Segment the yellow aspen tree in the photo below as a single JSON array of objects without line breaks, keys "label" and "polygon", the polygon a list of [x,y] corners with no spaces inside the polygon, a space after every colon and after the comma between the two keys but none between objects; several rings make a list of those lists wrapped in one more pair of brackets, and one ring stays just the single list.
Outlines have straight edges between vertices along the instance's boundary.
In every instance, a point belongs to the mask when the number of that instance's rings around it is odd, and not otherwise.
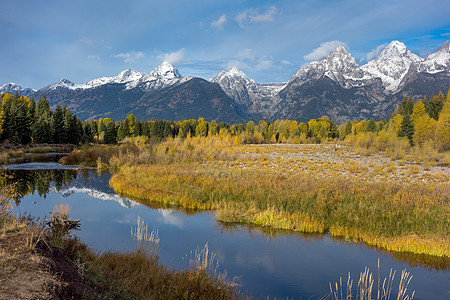
[{"label": "yellow aspen tree", "polygon": [[412,114],[411,117],[414,124],[416,120],[421,117],[425,114],[425,107],[424,103],[420,100],[414,105]]},{"label": "yellow aspen tree", "polygon": [[443,151],[450,149],[450,100],[446,100],[442,109],[439,115],[439,118],[436,125],[435,138],[436,143],[438,150]]},{"label": "yellow aspen tree", "polygon": [[427,114],[423,114],[422,116],[419,116],[415,118],[414,123],[414,127],[415,131],[413,137],[414,144],[419,147],[422,147],[426,141],[433,140],[433,139],[436,128],[436,121],[428,116]]}]

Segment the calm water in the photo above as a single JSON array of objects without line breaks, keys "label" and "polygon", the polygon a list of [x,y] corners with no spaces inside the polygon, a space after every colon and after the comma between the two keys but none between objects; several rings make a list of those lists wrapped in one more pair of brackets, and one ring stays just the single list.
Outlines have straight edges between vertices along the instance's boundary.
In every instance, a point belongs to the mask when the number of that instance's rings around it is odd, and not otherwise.
[{"label": "calm water", "polygon": [[[238,276],[242,292],[261,299],[267,296],[281,298],[288,297],[296,299],[317,299],[329,294],[329,282],[337,282],[340,276],[346,279],[349,271],[356,284],[360,272],[369,267],[377,278],[377,260],[380,259],[382,277],[387,276],[391,267],[397,271],[396,280],[400,277],[401,270],[406,269],[413,275],[408,291],[416,290],[415,299],[450,299],[450,271],[421,266],[420,257],[396,258],[387,253],[358,244],[351,243],[331,238],[327,235],[305,234],[277,231],[263,233],[257,228],[249,226],[229,225],[216,222],[213,213],[205,212],[193,214],[177,210],[146,207],[126,198],[119,197],[108,185],[111,174],[100,174],[92,170],[78,170],[65,167],[55,163],[30,163],[9,166],[21,193],[14,211],[21,214],[28,213],[36,217],[46,218],[56,205],[67,204],[71,207],[70,218],[81,218],[81,230],[75,234],[91,247],[101,251],[110,250],[132,250],[132,242],[130,234],[131,226],[136,226],[138,216],[151,228],[159,229],[160,245],[160,260],[163,264],[179,269],[188,267],[189,253],[198,247],[202,248],[207,243],[210,250],[214,252],[219,261],[219,271],[227,272],[229,279]],[[434,260],[434,265],[448,265],[448,261]]]}]

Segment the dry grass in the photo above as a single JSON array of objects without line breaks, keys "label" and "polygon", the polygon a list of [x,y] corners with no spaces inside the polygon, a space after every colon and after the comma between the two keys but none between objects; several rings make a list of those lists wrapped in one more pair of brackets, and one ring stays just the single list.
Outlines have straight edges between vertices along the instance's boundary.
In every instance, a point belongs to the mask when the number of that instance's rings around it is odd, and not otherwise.
[{"label": "dry grass", "polygon": [[95,268],[109,281],[123,287],[139,299],[238,299],[234,283],[226,280],[224,274],[217,274],[215,264],[215,255],[209,251],[207,246],[201,250],[197,250],[192,261],[191,269],[186,271],[179,271],[169,270],[158,262],[159,238],[155,230],[149,231],[146,225],[139,218],[137,228],[132,229],[132,235],[134,239],[136,250],[129,253],[108,252],[90,257],[87,261],[91,264],[91,268]]},{"label": "dry grass", "polygon": [[[199,209],[217,209],[217,218],[222,221],[251,223],[264,226],[307,232],[321,232],[328,231],[333,235],[340,236],[395,251],[421,253],[439,256],[450,256],[449,238],[447,234],[450,230],[448,222],[450,185],[448,170],[441,173],[442,168],[437,168],[433,173],[420,166],[400,165],[380,156],[363,157],[357,156],[346,148],[334,145],[298,145],[226,146],[219,143],[210,145],[207,139],[194,142],[168,141],[156,148],[156,159],[153,163],[133,164],[118,162],[119,170],[109,182],[118,193],[128,195],[144,203],[157,202],[168,205]],[[201,159],[191,153],[206,153]],[[227,156],[215,155],[226,152]],[[163,153],[168,153],[166,160]]]},{"label": "dry grass", "polygon": [[398,288],[393,292],[393,287],[396,271],[391,269],[388,277],[381,279],[380,276],[380,266],[378,260],[378,275],[376,289],[374,287],[375,280],[373,275],[367,267],[360,274],[356,289],[353,288],[353,280],[349,272],[346,283],[342,284],[342,277],[333,286],[330,282],[330,293],[331,299],[338,300],[348,299],[350,300],[354,298],[362,300],[369,300],[373,299],[382,300],[387,300],[391,299],[391,295],[398,300],[412,300],[415,294],[414,290],[409,296],[406,291],[413,276],[405,270],[402,271],[399,282]]}]

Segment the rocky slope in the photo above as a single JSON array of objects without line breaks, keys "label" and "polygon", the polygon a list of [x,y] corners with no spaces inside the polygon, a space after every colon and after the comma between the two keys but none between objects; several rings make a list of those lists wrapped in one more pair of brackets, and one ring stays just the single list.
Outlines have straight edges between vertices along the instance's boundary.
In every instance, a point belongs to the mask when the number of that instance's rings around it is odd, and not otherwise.
[{"label": "rocky slope", "polygon": [[28,96],[36,92],[36,90],[29,88],[24,88],[14,83],[7,83],[0,86],[0,94],[9,93],[14,95],[17,93],[22,96]]},{"label": "rocky slope", "polygon": [[109,117],[117,120],[124,119],[127,113],[133,113],[141,119],[165,119],[176,120],[203,117],[207,120],[213,120],[231,122],[242,122],[250,120],[285,118],[303,121],[327,115],[334,121],[343,122],[352,119],[370,118],[380,119],[388,117],[405,96],[411,96],[415,99],[447,91],[450,83],[450,45],[448,41],[434,53],[422,58],[408,50],[403,42],[392,41],[375,59],[360,67],[351,54],[344,47],[339,46],[325,58],[319,61],[310,62],[295,73],[287,83],[270,83],[262,84],[250,79],[234,66],[228,71],[222,71],[209,82],[199,78],[183,77],[175,67],[165,62],[149,73],[140,72],[130,69],[120,72],[117,76],[94,79],[84,84],[76,84],[65,79],[36,91],[22,88],[12,84],[2,85],[0,92],[17,92],[36,98],[46,96],[53,107],[58,103],[65,105],[73,111],[82,119]]}]

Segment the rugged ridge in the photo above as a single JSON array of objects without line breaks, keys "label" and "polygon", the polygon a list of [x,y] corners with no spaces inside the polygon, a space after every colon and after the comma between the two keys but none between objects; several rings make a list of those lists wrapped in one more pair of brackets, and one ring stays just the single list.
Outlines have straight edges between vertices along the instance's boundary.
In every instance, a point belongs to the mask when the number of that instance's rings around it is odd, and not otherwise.
[{"label": "rugged ridge", "polygon": [[259,114],[257,113],[265,114],[267,107],[273,106],[274,96],[282,89],[285,84],[283,83],[273,83],[259,84],[254,80],[249,78],[240,70],[235,65],[228,71],[221,71],[210,81],[213,83],[217,83],[228,96],[233,99],[240,108],[254,114]]},{"label": "rugged ridge", "polygon": [[24,88],[14,83],[7,83],[0,86],[0,94],[8,93],[16,95],[15,94],[17,93],[22,96],[27,96],[31,95],[36,92],[36,90],[29,88]]},{"label": "rugged ridge", "polygon": [[370,74],[374,77],[377,77],[381,79],[386,90],[392,92],[396,91],[401,81],[409,69],[410,65],[420,63],[423,59],[409,51],[404,43],[397,41],[392,41],[380,54],[376,59],[369,61],[366,65],[362,66],[362,69]]},{"label": "rugged ridge", "polygon": [[450,45],[448,41],[435,52],[423,59],[407,49],[404,43],[393,40],[375,59],[360,67],[346,48],[339,46],[324,59],[308,63],[297,71],[287,83],[258,83],[236,67],[220,72],[209,82],[199,78],[182,76],[175,67],[165,62],[147,74],[129,68],[112,77],[103,77],[92,80],[84,84],[77,84],[65,79],[36,91],[24,89],[11,84],[3,85],[1,92],[17,92],[36,98],[46,95],[53,107],[58,103],[68,107],[82,119],[109,117],[117,120],[124,119],[127,113],[133,113],[141,119],[167,119],[176,120],[203,117],[208,120],[214,119],[229,122],[244,122],[250,120],[285,118],[303,121],[327,115],[334,121],[341,122],[353,119],[370,118],[380,119],[388,117],[405,96],[411,96],[416,99],[443,91],[447,91],[450,83]]}]

